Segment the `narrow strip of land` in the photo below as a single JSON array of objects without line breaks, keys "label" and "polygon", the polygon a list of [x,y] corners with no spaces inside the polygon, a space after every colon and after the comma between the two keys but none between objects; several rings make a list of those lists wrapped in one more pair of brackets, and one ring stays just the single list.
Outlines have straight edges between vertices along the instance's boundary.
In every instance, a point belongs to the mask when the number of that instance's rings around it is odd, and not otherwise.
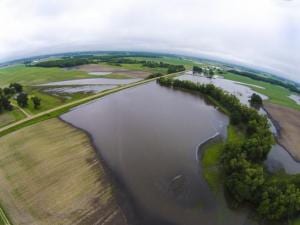
[{"label": "narrow strip of land", "polygon": [[29,118],[33,116],[31,115],[22,108],[17,105],[18,104],[11,103],[11,105],[17,108],[28,118],[29,116]]}]

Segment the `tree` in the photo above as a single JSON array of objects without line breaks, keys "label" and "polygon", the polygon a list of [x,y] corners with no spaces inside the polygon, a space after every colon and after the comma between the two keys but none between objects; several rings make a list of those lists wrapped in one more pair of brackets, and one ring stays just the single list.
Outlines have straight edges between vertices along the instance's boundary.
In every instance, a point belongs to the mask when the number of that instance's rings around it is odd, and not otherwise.
[{"label": "tree", "polygon": [[19,93],[17,97],[17,102],[19,106],[23,107],[27,107],[28,103],[28,98],[27,94],[22,92],[23,93]]},{"label": "tree", "polygon": [[261,107],[263,103],[262,99],[258,94],[254,93],[253,93],[250,100],[250,105],[256,108],[260,108]]},{"label": "tree", "polygon": [[0,101],[0,103],[3,109],[6,110],[11,111],[13,108],[9,100],[6,96],[1,96]]},{"label": "tree", "polygon": [[38,97],[34,96],[32,97],[31,98],[32,103],[33,102],[35,110],[36,109],[38,109],[40,107],[41,103],[41,99]]},{"label": "tree", "polygon": [[203,69],[202,68],[197,66],[193,66],[193,73],[200,73],[200,75],[203,71]]},{"label": "tree", "polygon": [[7,96],[11,95],[15,93],[15,89],[13,88],[6,87],[3,89],[3,93],[6,97]]},{"label": "tree", "polygon": [[17,83],[11,83],[9,86],[9,88],[14,88],[15,90],[15,92],[20,93],[23,91],[23,86],[21,84]]}]

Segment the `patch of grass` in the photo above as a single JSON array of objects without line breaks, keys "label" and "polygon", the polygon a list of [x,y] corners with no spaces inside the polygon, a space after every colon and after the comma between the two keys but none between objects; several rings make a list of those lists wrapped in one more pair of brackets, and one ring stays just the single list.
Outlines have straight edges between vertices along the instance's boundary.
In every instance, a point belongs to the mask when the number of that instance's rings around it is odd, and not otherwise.
[{"label": "patch of grass", "polygon": [[239,143],[243,141],[245,137],[244,133],[236,127],[230,124],[229,123],[227,130],[227,142],[230,143]]},{"label": "patch of grass", "polygon": [[5,68],[0,68],[0,88],[9,85],[10,83],[17,82],[25,86],[30,85],[34,85],[51,82],[58,81],[74,79],[89,78],[95,78],[95,75],[89,75],[88,73],[76,70],[67,70],[59,68],[52,68],[30,67],[26,67],[23,65],[14,66]]},{"label": "patch of grass", "polygon": [[269,99],[265,101],[267,101],[276,104],[288,107],[295,109],[300,110],[300,106],[296,102],[289,98],[289,97],[292,93],[287,89],[280,86],[275,85],[271,84],[261,81],[254,80],[250,78],[235,74],[227,72],[228,73],[223,74],[224,78],[231,80],[260,86],[266,89],[256,88],[258,87],[248,86],[252,89],[257,92],[267,96]]},{"label": "patch of grass", "polygon": [[202,165],[206,168],[217,166],[219,164],[220,158],[222,151],[222,149],[224,145],[222,142],[218,142],[220,143],[214,143],[210,145],[210,146],[205,149],[202,160]]},{"label": "patch of grass", "polygon": [[109,215],[113,215],[118,209],[114,200],[112,187],[105,176],[103,167],[101,166],[91,145],[88,137],[82,132],[57,119],[52,119],[17,131],[0,139],[0,195],[1,203],[14,224],[74,224],[83,219],[88,224],[93,224],[103,216],[103,220]]},{"label": "patch of grass", "polygon": [[[203,175],[205,179],[210,187],[214,192],[214,193],[218,193],[219,191],[222,187],[223,180],[222,171],[220,171],[219,164],[220,166],[221,155],[224,147],[224,143],[222,141],[218,141],[220,142],[209,144],[204,150],[201,161],[203,170]],[[231,125],[228,125],[227,132],[227,142],[232,142],[236,143],[242,141],[244,138],[244,134],[235,127]]]},{"label": "patch of grass", "polygon": [[25,116],[19,109],[15,108],[11,111],[6,111],[0,114],[0,127],[2,127],[14,122],[15,122],[24,118],[25,118]]},{"label": "patch of grass", "polygon": [[203,175],[208,184],[212,190],[216,193],[219,191],[222,183],[222,178],[221,173],[218,166],[219,166],[220,158],[224,145],[221,141],[217,143],[213,143],[208,146],[203,150],[204,152],[202,156],[202,161]]}]

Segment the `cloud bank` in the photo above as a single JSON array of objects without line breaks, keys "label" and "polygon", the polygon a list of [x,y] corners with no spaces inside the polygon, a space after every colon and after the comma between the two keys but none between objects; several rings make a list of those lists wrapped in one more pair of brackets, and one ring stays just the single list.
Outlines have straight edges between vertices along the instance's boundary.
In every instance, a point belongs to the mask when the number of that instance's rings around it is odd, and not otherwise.
[{"label": "cloud bank", "polygon": [[35,55],[73,51],[98,50],[119,50],[154,51],[176,53],[199,56],[215,57],[267,69],[279,74],[283,74],[288,78],[300,81],[300,12],[300,5],[299,0],[288,1],[284,0],[172,0],[165,1],[159,0],[59,0],[0,0],[0,61]]}]

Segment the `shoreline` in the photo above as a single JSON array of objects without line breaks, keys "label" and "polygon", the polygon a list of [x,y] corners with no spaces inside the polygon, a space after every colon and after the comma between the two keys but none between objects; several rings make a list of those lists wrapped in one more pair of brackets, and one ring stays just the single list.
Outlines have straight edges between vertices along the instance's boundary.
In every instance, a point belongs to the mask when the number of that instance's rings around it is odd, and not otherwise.
[{"label": "shoreline", "polygon": [[209,145],[222,140],[222,136],[221,136],[220,132],[216,132],[213,136],[209,137],[209,138],[198,145],[196,151],[196,158],[198,162],[202,159],[203,155],[204,152],[202,150]]},{"label": "shoreline", "polygon": [[94,141],[91,134],[88,133],[88,132],[81,128],[77,127],[74,125],[64,120],[59,116],[60,117],[57,117],[60,121],[68,125],[74,129],[76,129],[84,133],[88,137],[90,144],[94,150],[97,156],[97,158],[103,167],[106,176],[110,183],[112,184],[113,188],[113,193],[112,193],[115,198],[117,205],[119,206],[125,221],[127,225],[141,225],[141,221],[138,215],[137,211],[135,207],[132,203],[132,198],[130,194],[126,189],[124,185],[120,180],[113,172],[112,170],[101,156],[100,152],[94,143]]}]

